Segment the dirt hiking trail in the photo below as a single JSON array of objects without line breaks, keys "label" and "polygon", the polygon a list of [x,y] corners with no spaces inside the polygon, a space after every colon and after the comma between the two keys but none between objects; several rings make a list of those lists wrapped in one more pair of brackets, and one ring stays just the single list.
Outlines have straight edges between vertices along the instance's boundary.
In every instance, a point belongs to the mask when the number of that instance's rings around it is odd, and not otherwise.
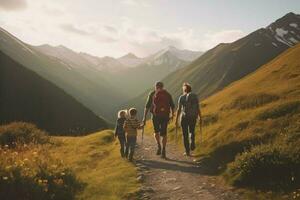
[{"label": "dirt hiking trail", "polygon": [[194,162],[193,161],[194,157],[188,157],[184,156],[182,151],[174,144],[170,143],[167,144],[167,160],[163,159],[156,155],[157,146],[156,145],[153,137],[146,135],[142,144],[140,137],[138,141],[138,146],[136,150],[135,162],[140,171],[138,179],[142,182],[142,187],[138,199],[145,200],[201,200],[199,199],[208,200],[234,200],[241,199],[240,195],[234,191],[234,189],[224,185],[221,180],[213,176],[208,176],[203,173],[203,169]]}]

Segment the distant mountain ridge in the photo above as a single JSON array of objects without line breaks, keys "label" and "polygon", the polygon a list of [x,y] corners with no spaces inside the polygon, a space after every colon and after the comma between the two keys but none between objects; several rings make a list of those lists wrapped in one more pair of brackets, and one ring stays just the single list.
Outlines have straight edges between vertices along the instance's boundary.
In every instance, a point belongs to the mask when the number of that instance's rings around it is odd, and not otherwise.
[{"label": "distant mountain ridge", "polygon": [[[65,60],[52,56],[47,55],[41,52],[34,47],[23,42],[5,30],[0,28],[0,50],[15,61],[30,70],[36,73],[43,78],[51,82],[73,97],[78,101],[98,115],[106,119],[111,118],[111,113],[110,104],[119,104],[126,99],[123,93],[115,88],[106,80],[106,76],[94,68],[84,64],[82,65],[72,64],[73,60]],[[61,46],[59,48],[63,52],[68,52],[63,55],[71,55],[70,58],[76,57],[73,52]],[[77,62],[83,62],[85,61],[79,60]]]},{"label": "distant mountain ridge", "polygon": [[49,45],[41,45],[34,48],[45,54],[56,58],[63,62],[68,64],[70,68],[75,68],[79,70],[81,74],[85,75],[87,70],[88,71],[94,70],[96,74],[101,73],[105,80],[107,82],[115,88],[123,92],[125,87],[126,94],[122,95],[126,98],[130,96],[135,96],[151,86],[154,82],[162,79],[172,72],[185,66],[202,54],[201,52],[186,50],[180,50],[173,46],[169,46],[164,49],[159,51],[156,53],[144,58],[140,58],[132,53],[129,53],[119,58],[107,57],[96,57],[82,52],[78,53],[65,47],[59,46],[54,47]]},{"label": "distant mountain ridge", "polygon": [[38,127],[46,130],[53,135],[81,135],[97,131],[108,128],[108,124],[102,119],[78,102],[72,97],[49,81],[45,80],[36,73],[28,69],[15,61],[0,51],[0,124],[8,123],[16,121],[22,121],[36,124]]},{"label": "distant mountain ridge", "polygon": [[72,66],[85,67],[91,67],[103,72],[121,72],[127,69],[138,67],[146,65],[153,65],[170,64],[175,64],[174,70],[181,65],[181,62],[191,62],[202,54],[202,52],[186,50],[187,49],[181,50],[173,46],[169,46],[161,50],[156,53],[146,57],[142,58],[137,57],[134,53],[129,53],[123,56],[118,58],[114,58],[109,56],[101,57],[94,56],[87,53],[81,52],[78,53],[66,47],[61,45],[57,46],[53,46],[46,44],[42,45],[33,47],[46,55],[52,56],[58,58]]},{"label": "distant mountain ridge", "polygon": [[[180,50],[174,47],[168,47],[156,53],[145,58],[143,62],[137,66],[132,68],[129,68],[113,75],[114,81],[115,84],[127,89],[126,92],[131,96],[135,96],[141,93],[146,89],[153,86],[154,82],[161,80],[169,74],[191,63],[192,62],[187,60],[197,57],[202,52],[196,52],[185,50]],[[186,61],[181,59],[178,57],[185,57]]]},{"label": "distant mountain ridge", "polygon": [[132,53],[129,53],[117,59],[119,62],[128,67],[135,67],[142,63],[144,60],[144,58],[140,58],[136,56],[136,55]]}]

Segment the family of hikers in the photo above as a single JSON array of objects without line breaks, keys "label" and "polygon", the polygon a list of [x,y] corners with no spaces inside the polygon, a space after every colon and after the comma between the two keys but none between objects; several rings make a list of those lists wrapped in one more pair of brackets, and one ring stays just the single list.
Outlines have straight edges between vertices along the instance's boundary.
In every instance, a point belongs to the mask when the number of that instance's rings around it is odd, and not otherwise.
[{"label": "family of hikers", "polygon": [[[152,117],[152,121],[154,129],[154,135],[157,145],[157,150],[156,154],[161,156],[162,158],[166,159],[167,129],[169,122],[174,120],[175,114],[175,106],[172,97],[168,91],[164,89],[164,86],[162,82],[155,82],[155,90],[149,93],[145,107],[142,123],[137,118],[137,111],[134,107],[128,110],[122,110],[118,112],[118,117],[115,130],[115,137],[119,138],[120,146],[120,153],[122,157],[128,158],[129,161],[132,161],[136,144],[138,129],[142,129],[146,124],[146,117],[150,110]],[[183,94],[179,97],[178,102],[176,118],[175,122],[176,130],[179,125],[179,117],[181,124],[182,132],[186,156],[190,156],[191,151],[195,150],[195,127],[198,119],[201,128],[201,120],[202,120],[199,101],[196,94],[192,93],[192,89],[190,84],[184,83],[182,88]]]}]

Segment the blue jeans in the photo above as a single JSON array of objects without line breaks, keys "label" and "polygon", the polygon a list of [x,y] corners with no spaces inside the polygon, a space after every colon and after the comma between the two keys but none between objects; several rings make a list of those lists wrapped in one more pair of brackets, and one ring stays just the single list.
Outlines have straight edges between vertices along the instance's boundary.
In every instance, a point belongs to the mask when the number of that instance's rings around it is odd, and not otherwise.
[{"label": "blue jeans", "polygon": [[125,148],[126,142],[125,135],[118,135],[118,137],[120,144],[120,153],[121,157],[124,157],[125,155]]},{"label": "blue jeans", "polygon": [[136,142],[137,138],[136,136],[126,136],[126,143],[125,156],[128,157],[129,160],[132,160],[133,158],[134,153],[135,149]]},{"label": "blue jeans", "polygon": [[[197,118],[193,118],[183,117],[181,119],[181,124],[183,135],[183,137],[185,149],[187,153],[190,153],[191,147],[191,146],[195,146],[195,130],[196,122]],[[189,135],[191,134],[191,145],[190,142]]]}]

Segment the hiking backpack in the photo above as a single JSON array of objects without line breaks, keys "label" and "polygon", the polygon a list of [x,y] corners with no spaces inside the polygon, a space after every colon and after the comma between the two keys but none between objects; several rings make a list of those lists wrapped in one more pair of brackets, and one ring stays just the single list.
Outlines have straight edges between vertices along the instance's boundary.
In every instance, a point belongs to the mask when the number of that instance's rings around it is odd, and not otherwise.
[{"label": "hiking backpack", "polygon": [[185,103],[183,111],[183,115],[186,117],[192,118],[196,118],[198,117],[199,109],[199,104],[197,95],[193,93],[188,93],[186,96]]},{"label": "hiking backpack", "polygon": [[157,116],[164,116],[169,117],[170,109],[170,96],[168,92],[164,90],[162,90],[155,92],[155,94],[153,96],[153,103],[152,101],[153,107],[153,114]]}]

